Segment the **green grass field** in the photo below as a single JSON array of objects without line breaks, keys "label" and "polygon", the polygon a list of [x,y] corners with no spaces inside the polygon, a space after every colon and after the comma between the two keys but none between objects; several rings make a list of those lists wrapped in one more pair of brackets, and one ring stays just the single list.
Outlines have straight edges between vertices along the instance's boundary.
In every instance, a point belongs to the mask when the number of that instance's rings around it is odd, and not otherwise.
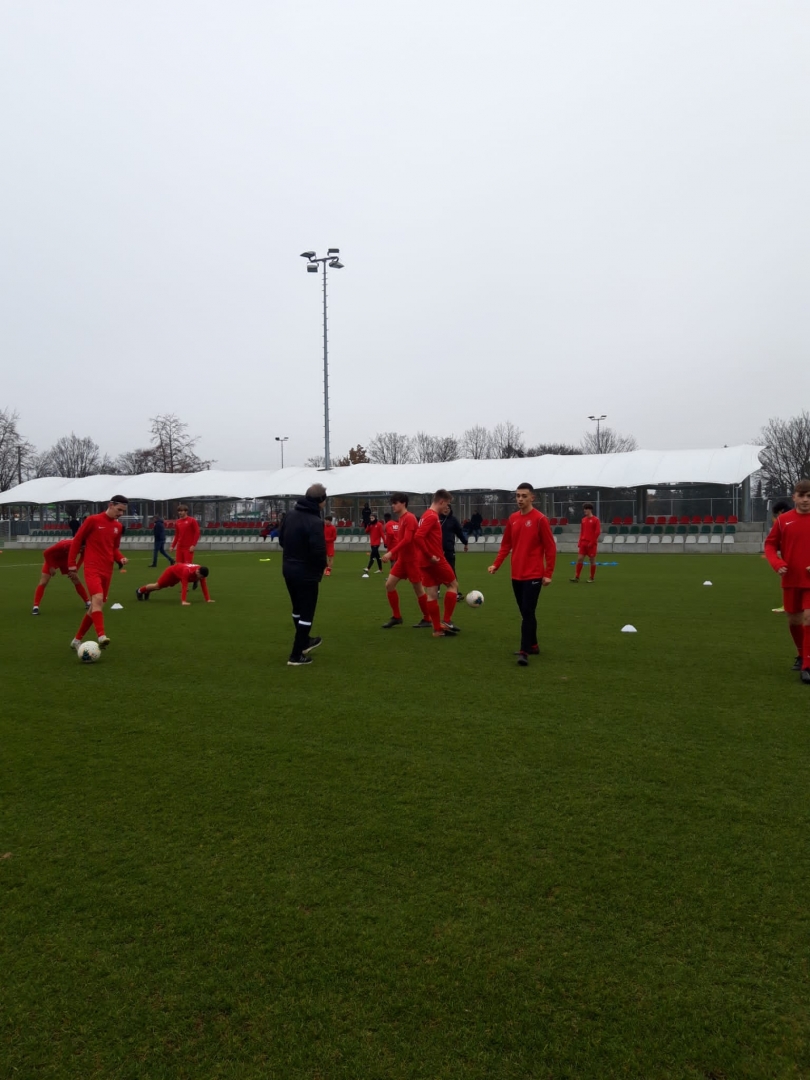
[{"label": "green grass field", "polygon": [[382,577],[360,580],[361,554],[337,554],[335,576],[323,583],[315,631],[325,638],[310,668],[287,668],[292,629],[279,556],[205,554],[214,604],[180,608],[178,588],[136,605],[133,588],[155,578],[142,553],[115,579],[106,622],[113,644],[95,666],[82,666],[67,647],[83,611],[67,579],[52,580],[37,619],[29,614],[41,556],[7,550],[0,558],[2,688],[0,756],[0,1077],[93,1080],[503,1079],[810,1077],[810,942],[807,779],[810,768],[810,692],[789,669],[794,655],[783,618],[770,612],[780,599],[777,578],[759,557],[629,556],[600,572],[595,586],[568,584],[571,556],[560,556],[555,582],[539,601],[541,656],[525,671],[514,664],[518,622],[506,569],[490,580],[485,555],[459,555],[461,584],[485,592],[484,608],[458,610],[459,637],[443,641],[411,628],[419,609],[403,590],[405,627],[386,633]]}]

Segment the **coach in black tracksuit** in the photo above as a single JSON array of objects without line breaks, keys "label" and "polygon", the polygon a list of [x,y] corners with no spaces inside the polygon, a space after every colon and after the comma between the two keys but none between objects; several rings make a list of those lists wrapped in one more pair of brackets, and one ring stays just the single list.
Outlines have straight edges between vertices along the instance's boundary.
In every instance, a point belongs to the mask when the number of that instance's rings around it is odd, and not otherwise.
[{"label": "coach in black tracksuit", "polygon": [[320,644],[321,639],[311,634],[318,597],[319,583],[327,564],[326,547],[322,509],[326,499],[326,490],[322,484],[313,484],[285,517],[279,532],[279,542],[283,552],[282,571],[292,604],[292,615],[296,630],[288,666],[301,666],[311,662],[309,652]]}]

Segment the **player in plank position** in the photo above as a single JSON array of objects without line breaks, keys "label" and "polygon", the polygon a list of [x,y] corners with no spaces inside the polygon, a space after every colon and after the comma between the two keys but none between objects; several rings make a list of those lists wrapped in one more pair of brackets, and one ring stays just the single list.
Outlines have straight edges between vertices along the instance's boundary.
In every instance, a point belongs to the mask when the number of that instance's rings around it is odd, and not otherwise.
[{"label": "player in plank position", "polygon": [[[429,509],[425,511],[420,520],[415,537],[415,545],[422,583],[426,590],[428,615],[432,624],[434,637],[452,636],[460,630],[451,621],[458,597],[458,585],[454,571],[444,555],[441,518],[449,509],[453,496],[445,489],[440,489],[435,492]],[[444,601],[444,621],[440,619],[439,611],[438,592],[441,585],[447,586]]]},{"label": "player in plank position", "polygon": [[800,480],[795,484],[793,494],[794,509],[777,517],[764,544],[765,556],[780,576],[783,590],[783,606],[788,616],[789,628],[797,653],[792,670],[799,670],[802,683],[810,684],[810,480]]},{"label": "player in plank position", "polygon": [[[37,616],[40,612],[40,606],[43,595],[50,579],[58,573],[69,577],[81,599],[85,602],[86,610],[90,609],[90,602],[89,597],[76,571],[68,569],[68,558],[73,538],[67,538],[52,545],[43,552],[43,562],[40,579],[35,591],[32,614]],[[77,568],[82,564],[83,552],[77,558]]]},{"label": "player in plank position", "polygon": [[408,496],[398,492],[391,495],[390,500],[394,519],[392,532],[393,540],[382,559],[385,563],[393,562],[386,584],[386,595],[392,611],[392,616],[382,627],[388,629],[403,624],[397,589],[399,582],[406,579],[412,584],[422,615],[422,620],[418,625],[432,625],[428,612],[427,599],[415,558],[414,537],[418,526],[417,519],[408,509]]},{"label": "player in plank position", "polygon": [[330,515],[325,518],[324,525],[324,535],[326,546],[326,551],[327,565],[324,571],[324,576],[331,576],[335,549],[335,543],[337,536],[337,529],[333,522],[333,517]]},{"label": "player in plank position", "polygon": [[181,605],[191,606],[187,599],[188,587],[190,583],[195,587],[199,583],[206,603],[214,603],[210,596],[206,580],[209,574],[209,570],[205,565],[177,563],[165,570],[160,576],[157,582],[145,585],[136,589],[136,597],[138,601],[148,601],[151,593],[159,590],[175,587],[179,582],[181,586]]},{"label": "player in plank position", "polygon": [[551,584],[556,558],[556,547],[548,519],[533,507],[534,489],[530,483],[523,483],[516,490],[517,512],[511,515],[504,532],[499,552],[488,572],[493,575],[511,553],[512,590],[522,617],[520,649],[517,654],[519,666],[528,666],[528,655],[538,655],[536,608],[542,586]]},{"label": "player in plank position", "polygon": [[569,580],[574,583],[579,583],[585,557],[590,561],[590,574],[588,582],[593,583],[596,571],[596,561],[599,537],[601,533],[601,524],[599,519],[595,516],[593,504],[588,502],[583,504],[583,518],[581,522],[580,533],[578,545],[578,559],[575,569],[575,577]]},{"label": "player in plank position", "polygon": [[170,549],[176,552],[176,562],[189,564],[193,563],[193,557],[195,549],[200,537],[200,527],[196,519],[188,515],[188,508],[184,503],[177,506],[177,520],[175,526],[175,532]]},{"label": "player in plank position", "polygon": [[69,549],[67,569],[73,572],[77,570],[80,553],[84,547],[84,575],[91,602],[90,611],[86,613],[75,636],[71,642],[71,648],[77,649],[91,625],[95,627],[99,646],[104,650],[111,642],[105,631],[103,616],[103,608],[109,592],[113,563],[117,563],[122,569],[128,560],[121,555],[119,547],[123,529],[119,520],[126,512],[128,501],[124,496],[114,495],[104,512],[86,518],[73,538]]}]

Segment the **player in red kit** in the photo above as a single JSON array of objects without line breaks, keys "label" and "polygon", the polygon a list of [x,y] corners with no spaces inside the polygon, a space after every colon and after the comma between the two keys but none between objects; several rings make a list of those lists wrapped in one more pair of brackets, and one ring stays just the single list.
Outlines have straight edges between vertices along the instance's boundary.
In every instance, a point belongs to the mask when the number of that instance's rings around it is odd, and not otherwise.
[{"label": "player in red kit", "polygon": [[542,586],[550,586],[556,559],[556,547],[548,519],[533,507],[534,489],[530,483],[518,485],[516,492],[518,511],[509,517],[498,554],[487,572],[494,574],[510,553],[513,591],[522,617],[520,649],[518,653],[518,664],[525,667],[528,663],[528,655],[538,655],[536,608]]},{"label": "player in red kit", "polygon": [[581,523],[578,547],[578,559],[575,569],[575,577],[570,579],[574,584],[579,582],[585,557],[589,560],[590,568],[589,584],[594,581],[596,570],[595,560],[597,555],[599,537],[601,533],[601,523],[594,513],[593,503],[583,503],[583,518]]},{"label": "player in red kit", "polygon": [[[87,610],[90,606],[89,597],[75,570],[68,570],[68,560],[72,539],[64,539],[46,549],[43,553],[44,560],[40,579],[35,592],[32,614],[38,615],[43,594],[51,578],[58,573],[69,577],[76,591],[85,603]],[[83,555],[81,552],[77,558],[77,570],[82,561]]]},{"label": "player in red kit", "polygon": [[393,541],[382,558],[383,562],[393,562],[386,584],[386,595],[392,611],[392,617],[382,627],[388,629],[403,624],[397,588],[400,581],[407,580],[411,582],[419,604],[422,615],[421,625],[432,625],[429,616],[425,591],[421,581],[421,574],[416,564],[414,539],[418,524],[417,519],[408,509],[408,496],[402,493],[393,493],[390,498],[394,520],[392,531]]},{"label": "player in red kit", "polygon": [[337,529],[333,522],[333,517],[330,515],[325,518],[324,525],[324,537],[326,545],[326,549],[327,565],[324,571],[324,576],[331,576],[332,570],[335,547],[335,543],[337,536]]},{"label": "player in red kit", "polygon": [[377,516],[373,514],[368,525],[365,527],[365,531],[369,538],[370,548],[370,553],[368,565],[365,572],[366,576],[371,569],[376,560],[378,568],[374,573],[382,573],[382,564],[379,549],[385,538],[385,530],[383,524],[378,520]]},{"label": "player in red kit", "polygon": [[119,519],[126,511],[128,503],[125,497],[116,494],[111,500],[105,512],[87,517],[71,541],[68,557],[68,571],[76,571],[81,550],[84,547],[84,575],[91,602],[90,610],[85,616],[70,646],[76,650],[91,625],[95,627],[100,648],[106,648],[111,642],[105,632],[103,617],[103,608],[109,592],[113,562],[123,568],[127,561],[121,554],[119,547],[123,529]]},{"label": "player in red kit", "polygon": [[200,584],[205,602],[210,603],[214,602],[210,597],[206,580],[209,574],[209,568],[196,564],[177,563],[167,568],[160,576],[157,582],[145,585],[136,589],[136,597],[138,601],[148,601],[151,593],[162,589],[175,587],[179,582],[181,586],[181,605],[190,606],[187,597],[188,588],[189,584]]},{"label": "player in red kit", "polygon": [[[458,598],[458,585],[454,571],[444,555],[441,518],[449,509],[453,496],[445,489],[440,489],[434,494],[430,508],[421,516],[415,538],[415,545],[422,583],[426,590],[428,614],[432,624],[434,637],[452,636],[460,630],[452,622],[452,617]],[[444,601],[444,620],[440,620],[438,594],[440,585],[446,585]]]},{"label": "player in red kit", "polygon": [[810,684],[810,480],[800,480],[794,487],[793,496],[794,510],[781,514],[774,522],[764,546],[765,557],[781,577],[785,611],[788,616],[790,632],[798,653],[792,669],[801,671],[801,682]]},{"label": "player in red kit", "polygon": [[200,537],[200,528],[197,520],[188,514],[188,507],[181,503],[177,508],[177,517],[174,536],[171,546],[171,550],[176,550],[176,560],[180,563],[192,563],[195,549]]}]

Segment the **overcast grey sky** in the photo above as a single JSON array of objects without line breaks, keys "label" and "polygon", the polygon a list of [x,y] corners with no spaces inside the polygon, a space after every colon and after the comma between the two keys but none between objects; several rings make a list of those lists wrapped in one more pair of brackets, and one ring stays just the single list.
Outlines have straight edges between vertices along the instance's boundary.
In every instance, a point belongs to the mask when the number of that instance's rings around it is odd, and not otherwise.
[{"label": "overcast grey sky", "polygon": [[530,441],[578,441],[595,410],[646,448],[704,447],[750,441],[771,415],[791,415],[809,404],[810,7],[803,2],[733,0],[493,2],[446,0],[400,4],[346,0],[144,2],[5,0],[0,5],[0,348],[0,406],[19,409],[23,433],[43,449],[64,433],[90,435],[111,455],[146,443],[149,416],[172,410],[202,437],[197,450],[223,468],[270,468],[279,464],[275,435],[288,435],[287,464],[322,451],[321,278],[306,273],[300,251],[338,246],[346,269],[330,272],[332,454],[384,430],[446,434],[511,418]]}]

